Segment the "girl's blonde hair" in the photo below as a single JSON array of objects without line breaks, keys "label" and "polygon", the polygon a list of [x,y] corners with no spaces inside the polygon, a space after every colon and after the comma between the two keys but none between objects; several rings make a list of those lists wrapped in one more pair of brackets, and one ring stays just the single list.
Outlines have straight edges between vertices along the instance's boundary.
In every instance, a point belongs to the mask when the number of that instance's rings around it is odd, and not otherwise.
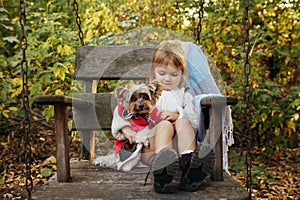
[{"label": "girl's blonde hair", "polygon": [[155,77],[155,68],[158,66],[172,66],[176,69],[181,71],[182,73],[182,79],[178,87],[185,87],[186,85],[187,79],[187,75],[186,62],[185,53],[181,42],[177,40],[168,40],[162,42],[155,47],[152,57],[150,70],[149,77],[149,81],[151,81],[156,78]]}]

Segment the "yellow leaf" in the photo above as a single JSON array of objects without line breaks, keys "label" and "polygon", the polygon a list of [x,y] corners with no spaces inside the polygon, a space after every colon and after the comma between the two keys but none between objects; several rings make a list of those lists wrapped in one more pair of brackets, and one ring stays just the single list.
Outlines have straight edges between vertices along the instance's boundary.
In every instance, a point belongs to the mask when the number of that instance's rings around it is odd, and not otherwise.
[{"label": "yellow leaf", "polygon": [[263,123],[264,122],[265,122],[268,117],[266,113],[262,113],[260,117],[261,117]]},{"label": "yellow leaf", "polygon": [[1,142],[2,147],[3,146],[7,146],[8,142]]},{"label": "yellow leaf", "polygon": [[63,47],[64,51],[64,53],[65,55],[69,55],[73,54],[73,50],[71,46],[67,45],[64,45],[64,49]]},{"label": "yellow leaf", "polygon": [[95,12],[92,17],[92,19],[91,19],[93,24],[96,25],[98,25],[100,22],[100,13],[99,12]]},{"label": "yellow leaf", "polygon": [[251,129],[255,128],[256,127],[256,123],[253,123],[250,128]]},{"label": "yellow leaf", "polygon": [[299,113],[296,113],[294,114],[292,119],[296,121],[299,119]]},{"label": "yellow leaf", "polygon": [[84,39],[89,40],[92,38],[93,38],[93,34],[92,30],[88,30],[85,37],[87,37]]},{"label": "yellow leaf", "polygon": [[218,49],[223,50],[224,49],[224,45],[220,42],[216,42],[218,43],[216,45]]},{"label": "yellow leaf", "polygon": [[292,132],[296,132],[296,126],[294,122],[292,121],[288,121],[287,124],[287,128],[291,129],[292,130],[294,131]]},{"label": "yellow leaf", "polygon": [[3,110],[2,113],[3,116],[7,118],[9,118],[9,115],[8,115],[10,111],[8,110]]},{"label": "yellow leaf", "polygon": [[43,94],[46,94],[50,88],[50,86],[46,86],[48,87],[44,90],[43,89]]},{"label": "yellow leaf", "polygon": [[55,91],[55,95],[63,95],[64,94],[62,90],[58,89]]},{"label": "yellow leaf", "polygon": [[61,71],[61,69],[59,68],[55,68],[54,73],[55,77],[58,77],[60,75]]},{"label": "yellow leaf", "polygon": [[236,66],[236,64],[233,60],[229,60],[231,61],[228,61],[227,65],[228,63],[228,66],[232,67]]},{"label": "yellow leaf", "polygon": [[18,87],[17,89],[13,89],[9,91],[12,93],[11,96],[13,99],[16,95],[17,97],[20,93],[21,95],[22,89],[22,87]]},{"label": "yellow leaf", "polygon": [[9,107],[9,110],[12,111],[17,111],[19,109],[15,107]]},{"label": "yellow leaf", "polygon": [[60,44],[57,48],[57,50],[58,54],[62,54],[63,50],[63,46],[61,45]]},{"label": "yellow leaf", "polygon": [[238,52],[236,49],[232,48],[231,53],[233,56],[236,56]]},{"label": "yellow leaf", "polygon": [[63,82],[65,79],[65,72],[61,71],[59,76]]},{"label": "yellow leaf", "polygon": [[276,127],[274,133],[277,137],[280,133],[280,128],[277,127],[277,129]]},{"label": "yellow leaf", "polygon": [[12,82],[13,86],[18,86],[22,85],[22,79],[20,78],[16,78],[12,79]]}]

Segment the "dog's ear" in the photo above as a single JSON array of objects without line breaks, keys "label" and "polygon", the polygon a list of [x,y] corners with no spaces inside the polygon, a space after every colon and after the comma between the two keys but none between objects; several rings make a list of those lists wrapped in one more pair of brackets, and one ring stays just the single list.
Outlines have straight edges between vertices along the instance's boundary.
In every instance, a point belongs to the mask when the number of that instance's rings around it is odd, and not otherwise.
[{"label": "dog's ear", "polygon": [[130,91],[126,88],[121,86],[117,86],[119,87],[116,87],[114,93],[115,97],[119,102],[128,101],[129,101],[129,95]]},{"label": "dog's ear", "polygon": [[156,80],[152,80],[150,84],[148,86],[149,89],[152,97],[154,97],[154,99],[156,102],[161,95],[163,90],[163,89],[161,84]]}]

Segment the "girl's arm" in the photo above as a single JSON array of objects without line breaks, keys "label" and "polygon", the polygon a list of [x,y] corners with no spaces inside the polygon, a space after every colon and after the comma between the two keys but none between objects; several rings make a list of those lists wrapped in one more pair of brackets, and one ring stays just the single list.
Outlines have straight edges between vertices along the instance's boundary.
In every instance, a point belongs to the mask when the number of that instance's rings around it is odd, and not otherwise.
[{"label": "girl's arm", "polygon": [[123,127],[121,130],[124,135],[129,141],[130,145],[131,144],[135,143],[135,138],[136,132],[132,130],[129,126],[125,126],[127,127]]},{"label": "girl's arm", "polygon": [[172,122],[175,122],[179,117],[179,113],[175,111],[174,112],[172,111],[165,110],[167,111],[163,111],[162,116],[161,114],[162,119]]},{"label": "girl's arm", "polygon": [[189,120],[191,123],[194,129],[197,129],[198,127],[198,118],[195,107],[193,103],[193,96],[189,93],[186,92],[184,98],[184,104],[183,113],[183,117]]}]

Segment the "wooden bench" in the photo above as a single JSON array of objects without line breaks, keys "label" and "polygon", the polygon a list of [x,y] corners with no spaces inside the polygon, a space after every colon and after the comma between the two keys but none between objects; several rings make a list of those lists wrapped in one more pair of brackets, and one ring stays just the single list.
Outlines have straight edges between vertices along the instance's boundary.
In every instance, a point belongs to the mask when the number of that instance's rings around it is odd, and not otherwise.
[{"label": "wooden bench", "polygon": [[[76,59],[75,79],[83,83],[83,93],[74,93],[73,97],[61,95],[41,95],[36,97],[35,104],[40,105],[53,105],[55,110],[55,125],[56,147],[57,171],[57,182],[64,182],[70,181],[69,145],[67,123],[67,107],[73,107],[73,120],[74,128],[82,133],[82,151],[81,155],[83,159],[94,159],[95,140],[94,135],[94,130],[110,130],[113,110],[117,104],[116,100],[111,93],[97,93],[98,80],[141,80],[145,81],[149,72],[150,61],[154,47],[150,46],[83,46],[77,48]],[[233,97],[219,96],[221,97],[209,97],[202,99],[201,105],[205,113],[206,127],[209,131],[210,142],[216,143],[214,148],[216,156],[215,165],[212,174],[212,180],[217,181],[223,180],[222,141],[220,137],[222,128],[222,119],[221,111],[225,105],[234,105],[238,101]]]}]

